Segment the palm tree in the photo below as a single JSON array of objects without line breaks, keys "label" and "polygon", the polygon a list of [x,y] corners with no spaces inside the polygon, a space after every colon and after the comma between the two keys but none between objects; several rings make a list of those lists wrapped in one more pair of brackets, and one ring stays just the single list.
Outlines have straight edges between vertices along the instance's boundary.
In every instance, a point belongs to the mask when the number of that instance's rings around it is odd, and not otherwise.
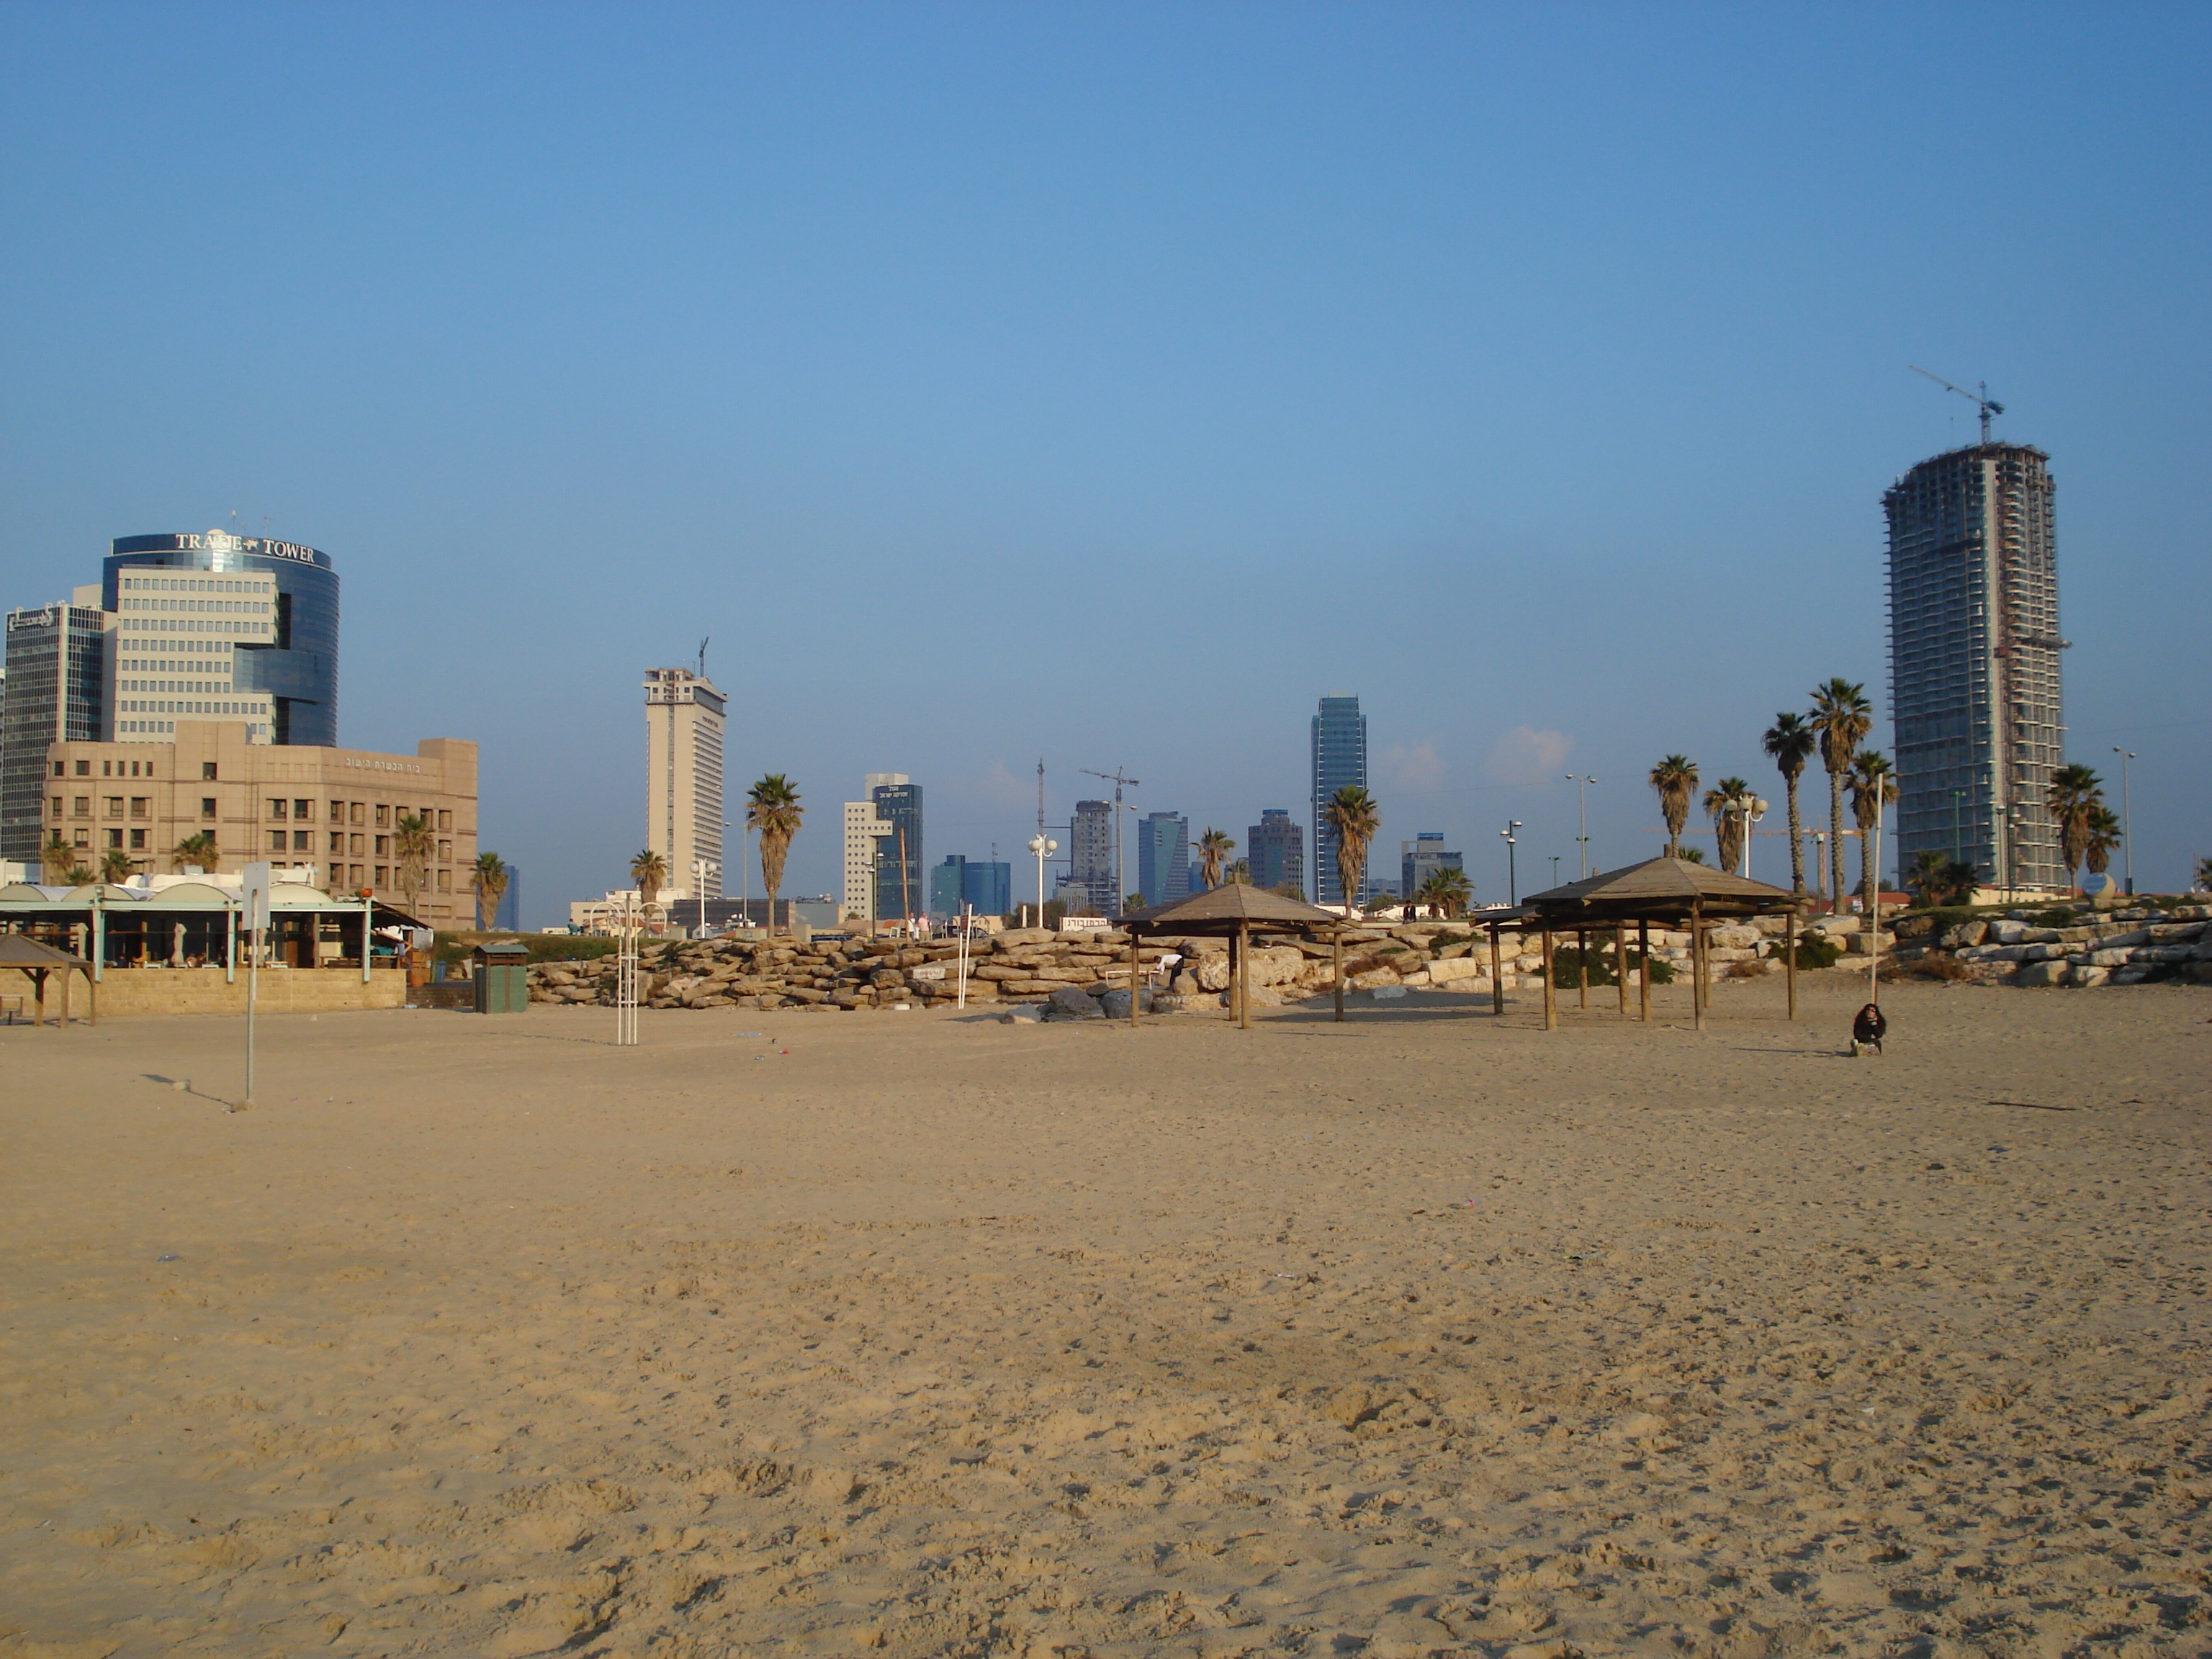
[{"label": "palm tree", "polygon": [[511,879],[511,872],[495,851],[480,851],[472,866],[471,883],[476,896],[478,931],[487,931],[495,925],[497,909]]},{"label": "palm tree", "polygon": [[1922,908],[1933,908],[1969,902],[1978,886],[1978,873],[1972,864],[1955,859],[1942,848],[1923,848],[1905,878]]},{"label": "palm tree", "polygon": [[1205,886],[1209,891],[1221,885],[1224,861],[1237,843],[1226,833],[1209,826],[1199,840],[1198,846],[1201,859],[1201,872]]},{"label": "palm tree", "polygon": [[2084,844],[2084,860],[2092,873],[2104,874],[2109,867],[2111,853],[2119,847],[2122,838],[2122,827],[2118,816],[2100,804],[2090,813],[2087,827],[2089,832]]},{"label": "palm tree", "polygon": [[1861,834],[1863,906],[1865,916],[1876,916],[1881,850],[1876,826],[1884,809],[1898,801],[1899,787],[1893,766],[1878,750],[1863,750],[1853,757],[1850,782],[1854,817]]},{"label": "palm tree", "polygon": [[1680,837],[1686,823],[1698,778],[1698,764],[1684,755],[1670,754],[1656,765],[1649,775],[1649,782],[1657,793],[1669,836],[1667,855],[1680,857]]},{"label": "palm tree", "polygon": [[394,823],[393,851],[398,860],[399,881],[403,891],[408,895],[408,913],[419,918],[419,898],[426,884],[427,866],[434,848],[434,836],[429,820],[420,813],[401,814]]},{"label": "palm tree", "polygon": [[1844,887],[1843,803],[1844,778],[1859,745],[1872,726],[1871,707],[1862,685],[1837,677],[1813,689],[1812,724],[1817,732],[1820,754],[1831,786],[1830,889],[1835,907],[1840,908]]},{"label": "palm tree", "polygon": [[1340,884],[1347,911],[1356,902],[1361,886],[1368,848],[1379,828],[1379,804],[1364,787],[1348,784],[1338,789],[1323,806],[1322,822],[1334,834]]},{"label": "palm tree", "polygon": [[1252,874],[1249,859],[1238,859],[1226,867],[1225,878],[1229,884],[1240,885],[1251,885]]},{"label": "palm tree", "polygon": [[1793,712],[1778,713],[1772,726],[1762,736],[1764,751],[1774,760],[1785,782],[1794,892],[1801,896],[1805,892],[1803,855],[1798,798],[1799,780],[1815,748],[1816,734],[1804,717]]},{"label": "palm tree", "polygon": [[76,859],[76,854],[57,829],[40,849],[42,872],[48,884],[63,884]]},{"label": "palm tree", "polygon": [[2093,813],[2105,807],[2100,776],[2089,767],[2077,763],[2061,767],[2052,776],[2046,801],[2059,830],[2062,855],[2071,884],[2074,871],[2084,862],[2091,836],[2090,824]]},{"label": "palm tree", "polygon": [[2212,857],[2200,857],[2197,863],[2194,887],[2197,891],[2212,890]]},{"label": "palm tree", "polygon": [[197,866],[212,874],[220,866],[216,836],[212,831],[202,830],[179,841],[172,850],[173,869],[180,872],[188,866]]},{"label": "palm tree", "polygon": [[1441,920],[1455,920],[1464,913],[1473,896],[1473,886],[1463,869],[1447,867],[1437,868],[1431,873],[1414,896],[1419,902],[1433,908]]},{"label": "palm tree", "polygon": [[760,779],[747,793],[746,825],[758,834],[763,872],[768,896],[769,931],[774,933],[776,900],[789,846],[804,822],[801,797],[785,775],[773,773]]},{"label": "palm tree", "polygon": [[1746,823],[1735,804],[1739,797],[1749,793],[1750,787],[1747,780],[1732,776],[1723,779],[1704,796],[1703,805],[1714,822],[1717,844],[1717,866],[1732,874],[1740,867]]},{"label": "palm tree", "polygon": [[128,882],[136,871],[135,862],[121,848],[110,848],[103,854],[99,868],[99,878],[103,883],[119,885]]},{"label": "palm tree", "polygon": [[629,872],[644,906],[651,906],[668,878],[668,866],[665,856],[649,847],[638,852],[630,862]]}]

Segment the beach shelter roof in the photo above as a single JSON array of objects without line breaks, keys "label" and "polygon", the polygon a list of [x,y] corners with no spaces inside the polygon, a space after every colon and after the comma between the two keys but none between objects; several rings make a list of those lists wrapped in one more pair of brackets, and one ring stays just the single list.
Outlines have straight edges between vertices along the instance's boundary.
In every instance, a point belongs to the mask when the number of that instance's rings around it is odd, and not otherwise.
[{"label": "beach shelter roof", "polygon": [[1344,919],[1328,910],[1261,889],[1237,883],[1225,883],[1222,886],[1125,916],[1121,924],[1133,932],[1159,934],[1199,934],[1233,933],[1246,927],[1253,930],[1306,933],[1344,926]]},{"label": "beach shelter roof", "polygon": [[19,933],[0,934],[0,969],[74,969],[88,970],[90,965],[83,959]]},{"label": "beach shelter roof", "polygon": [[1663,855],[1532,895],[1522,901],[1523,927],[1548,925],[1557,927],[1620,921],[1675,919],[1688,916],[1694,909],[1708,918],[1769,914],[1794,908],[1797,900],[1790,891],[1682,859]]}]

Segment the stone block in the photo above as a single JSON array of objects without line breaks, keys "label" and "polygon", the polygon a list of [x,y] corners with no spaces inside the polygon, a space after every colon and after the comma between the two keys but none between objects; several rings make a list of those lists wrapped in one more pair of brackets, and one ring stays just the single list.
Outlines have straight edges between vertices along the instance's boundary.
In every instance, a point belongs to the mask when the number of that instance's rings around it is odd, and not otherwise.
[{"label": "stone block", "polygon": [[2025,962],[2020,968],[2014,981],[2017,985],[2027,988],[2049,988],[2063,982],[2063,976],[2071,971],[2064,963],[2047,960]]},{"label": "stone block", "polygon": [[2066,983],[2080,988],[2091,988],[2105,984],[2112,976],[2110,968],[2100,965],[2075,965],[2069,969]]}]

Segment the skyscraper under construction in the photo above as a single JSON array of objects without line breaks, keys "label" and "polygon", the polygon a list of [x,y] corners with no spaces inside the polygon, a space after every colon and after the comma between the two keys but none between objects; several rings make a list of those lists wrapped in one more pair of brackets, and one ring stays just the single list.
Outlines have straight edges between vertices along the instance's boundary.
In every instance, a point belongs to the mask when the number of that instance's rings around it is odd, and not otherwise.
[{"label": "skyscraper under construction", "polygon": [[2061,888],[2067,883],[2047,797],[2051,775],[2064,761],[2052,481],[2045,453],[2029,447],[1988,442],[1936,456],[1915,466],[1887,491],[1892,689],[1900,795],[1896,822],[1899,866],[1905,872],[1929,848],[1976,866],[1983,884],[2004,889]]}]

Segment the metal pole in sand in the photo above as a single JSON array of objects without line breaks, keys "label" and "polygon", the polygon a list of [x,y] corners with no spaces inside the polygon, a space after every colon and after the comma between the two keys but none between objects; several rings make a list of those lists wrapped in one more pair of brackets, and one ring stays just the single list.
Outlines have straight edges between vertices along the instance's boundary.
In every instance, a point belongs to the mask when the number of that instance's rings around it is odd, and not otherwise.
[{"label": "metal pole in sand", "polygon": [[1627,968],[1625,944],[1625,924],[1617,921],[1613,929],[1618,1012],[1625,1019],[1628,1012],[1627,992]]},{"label": "metal pole in sand", "polygon": [[1578,1007],[1586,1011],[1589,1006],[1589,988],[1590,976],[1589,957],[1589,934],[1586,929],[1578,928],[1577,932],[1578,962]]},{"label": "metal pole in sand", "polygon": [[1240,921],[1237,938],[1237,996],[1239,1029],[1249,1029],[1249,925]]},{"label": "metal pole in sand", "polygon": [[1344,1018],[1344,983],[1341,925],[1332,931],[1332,952],[1334,1010],[1334,1021],[1340,1024]]},{"label": "metal pole in sand", "polygon": [[1504,1009],[1504,997],[1503,990],[1499,926],[1494,922],[1489,925],[1489,944],[1492,987],[1493,1018],[1502,1018]]},{"label": "metal pole in sand", "polygon": [[1130,958],[1129,987],[1131,1000],[1129,1022],[1133,1028],[1139,1024],[1140,994],[1140,959],[1139,936],[1137,923],[1128,922]]}]

